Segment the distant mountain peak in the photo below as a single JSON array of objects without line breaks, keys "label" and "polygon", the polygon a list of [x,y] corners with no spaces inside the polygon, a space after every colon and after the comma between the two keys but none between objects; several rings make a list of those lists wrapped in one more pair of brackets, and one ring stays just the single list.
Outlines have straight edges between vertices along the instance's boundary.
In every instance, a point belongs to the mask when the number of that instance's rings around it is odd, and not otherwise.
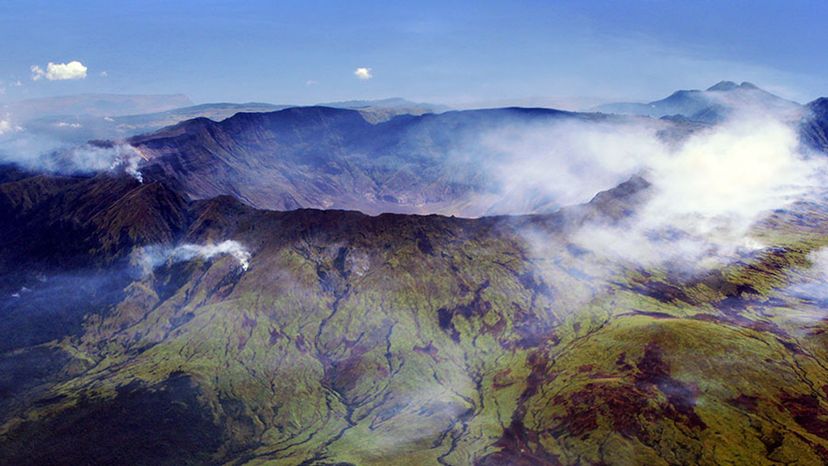
[{"label": "distant mountain peak", "polygon": [[759,90],[759,87],[752,83],[745,81],[740,84],[732,81],[723,80],[708,88],[707,91],[730,91],[739,89],[750,90]]},{"label": "distant mountain peak", "polygon": [[723,80],[708,88],[707,91],[728,91],[733,90],[739,87],[739,85],[732,81]]},{"label": "distant mountain peak", "polygon": [[422,104],[410,101],[400,97],[393,97],[389,98],[372,100],[353,100],[329,102],[318,104],[320,106],[355,109],[366,107],[383,107],[406,106],[429,105],[427,104]]},{"label": "distant mountain peak", "polygon": [[678,90],[665,98],[647,103],[627,102],[605,104],[595,108],[597,112],[607,113],[641,115],[656,118],[679,115],[693,121],[709,123],[716,123],[722,121],[735,108],[742,105],[749,105],[759,108],[764,108],[779,115],[787,115],[792,118],[797,119],[796,113],[801,107],[798,103],[784,99],[760,88],[752,83],[744,81],[739,84],[733,81],[723,80],[704,90]]}]

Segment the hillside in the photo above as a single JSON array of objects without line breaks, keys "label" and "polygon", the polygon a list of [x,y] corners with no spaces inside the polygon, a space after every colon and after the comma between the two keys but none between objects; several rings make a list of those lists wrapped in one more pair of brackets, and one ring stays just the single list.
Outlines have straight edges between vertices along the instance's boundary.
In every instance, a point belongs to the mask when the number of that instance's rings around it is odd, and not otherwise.
[{"label": "hillside", "polygon": [[[322,107],[301,107],[268,113],[240,114],[218,123],[203,119],[191,120],[149,135],[138,136],[128,141],[149,161],[141,171],[149,178],[166,180],[195,200],[229,194],[256,208],[282,210],[300,208],[345,209],[374,214],[384,212],[407,213],[440,213],[450,215],[477,216],[488,214],[550,211],[560,207],[560,200],[545,197],[509,198],[493,178],[491,165],[498,161],[496,151],[480,145],[480,138],[516,127],[540,127],[557,122],[624,122],[621,118],[544,109],[515,108],[450,112],[417,116],[402,115],[380,123],[369,121],[360,111]],[[498,203],[506,205],[506,209],[498,209]]]},{"label": "hillside", "polygon": [[822,151],[828,153],[828,98],[820,98],[808,104],[809,114],[803,119],[802,126],[803,139],[812,147]]},{"label": "hillside", "polygon": [[[809,269],[812,253],[826,244],[826,210],[817,203],[775,213],[758,227],[775,245],[724,268],[684,277],[617,264],[572,243],[570,234],[587,221],[611,224],[625,218],[647,194],[647,183],[636,179],[595,197],[591,203],[548,215],[476,219],[308,210],[273,212],[252,209],[228,197],[191,202],[164,184],[108,175],[74,178],[23,177],[0,185],[2,213],[17,219],[2,226],[3,316],[17,316],[12,328],[23,336],[28,325],[51,329],[48,338],[6,341],[0,371],[3,413],[0,455],[10,463],[87,464],[573,464],[596,463],[699,464],[800,462],[814,465],[828,460],[828,371],[825,367],[825,326]],[[249,264],[227,254],[186,258],[166,253],[177,244],[216,245],[230,239],[249,250]],[[163,259],[140,266],[153,252]]]}]

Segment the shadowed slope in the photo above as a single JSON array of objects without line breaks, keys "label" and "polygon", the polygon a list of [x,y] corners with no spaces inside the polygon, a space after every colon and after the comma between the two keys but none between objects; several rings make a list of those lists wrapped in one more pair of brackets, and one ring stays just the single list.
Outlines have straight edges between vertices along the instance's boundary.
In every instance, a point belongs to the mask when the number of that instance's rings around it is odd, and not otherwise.
[{"label": "shadowed slope", "polygon": [[[505,109],[453,112],[418,116],[404,115],[371,125],[359,111],[321,107],[289,108],[273,113],[240,114],[219,123],[203,119],[191,120],[150,135],[133,138],[131,142],[151,161],[142,171],[151,179],[165,179],[196,200],[229,194],[254,207],[281,210],[304,207],[358,210],[371,214],[383,212],[416,213],[449,213],[467,216],[481,215],[494,205],[487,178],[485,154],[465,154],[469,142],[482,134],[514,124],[542,124],[562,119],[581,121],[609,118],[541,109]],[[462,159],[472,155],[478,158],[478,164],[471,166]],[[544,206],[528,206],[530,212]]]}]

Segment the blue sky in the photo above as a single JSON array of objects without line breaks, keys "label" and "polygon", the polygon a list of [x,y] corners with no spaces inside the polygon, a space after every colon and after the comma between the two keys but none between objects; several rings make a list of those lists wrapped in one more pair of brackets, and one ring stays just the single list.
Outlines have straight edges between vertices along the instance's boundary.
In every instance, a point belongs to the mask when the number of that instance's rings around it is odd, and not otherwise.
[{"label": "blue sky", "polygon": [[[748,80],[788,98],[805,101],[828,94],[828,60],[823,49],[828,40],[828,2],[818,1],[533,1],[473,2],[239,1],[42,2],[6,0],[0,4],[0,77],[3,100],[87,92],[134,93],[185,93],[195,101],[258,101],[301,104],[338,100],[397,96],[460,106],[515,103],[577,107],[600,101],[659,98],[678,88],[704,88],[722,79]],[[70,80],[31,79],[33,64],[46,71],[48,62],[65,63],[77,59],[87,68],[86,78]],[[360,67],[370,68],[371,79],[358,79],[353,72]]]}]

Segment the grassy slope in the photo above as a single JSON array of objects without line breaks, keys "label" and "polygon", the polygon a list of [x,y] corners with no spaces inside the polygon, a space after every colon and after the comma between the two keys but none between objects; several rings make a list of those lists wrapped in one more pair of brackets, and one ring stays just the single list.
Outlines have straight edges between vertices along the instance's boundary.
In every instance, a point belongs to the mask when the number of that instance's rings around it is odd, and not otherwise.
[{"label": "grassy slope", "polygon": [[[204,429],[205,415],[219,428],[220,446],[170,435],[169,440],[194,449],[190,459],[251,464],[351,463],[356,464],[770,464],[781,463],[818,464],[828,459],[828,375],[824,321],[796,316],[819,315],[819,303],[804,302],[784,290],[788,282],[807,267],[807,253],[828,243],[822,209],[808,205],[809,227],[793,215],[778,214],[765,223],[763,235],[781,248],[699,279],[678,281],[659,271],[619,271],[571,248],[557,228],[544,229],[545,250],[531,250],[507,221],[470,221],[440,217],[366,216],[340,212],[261,213],[216,202],[191,209],[185,239],[196,242],[231,237],[248,245],[254,254],[249,270],[243,273],[231,257],[171,265],[129,285],[124,298],[112,311],[86,318],[83,334],[47,344],[72,356],[65,378],[14,407],[17,415],[6,421],[1,451],[8,459],[23,454],[52,458],[81,453],[54,440],[83,438],[74,427],[101,418],[99,406],[124,407],[120,414],[131,420],[136,406],[180,405],[176,419],[192,419],[176,430]],[[135,425],[114,425],[115,431],[153,427],[155,420],[136,416]],[[146,400],[130,393],[156,394]]]}]

